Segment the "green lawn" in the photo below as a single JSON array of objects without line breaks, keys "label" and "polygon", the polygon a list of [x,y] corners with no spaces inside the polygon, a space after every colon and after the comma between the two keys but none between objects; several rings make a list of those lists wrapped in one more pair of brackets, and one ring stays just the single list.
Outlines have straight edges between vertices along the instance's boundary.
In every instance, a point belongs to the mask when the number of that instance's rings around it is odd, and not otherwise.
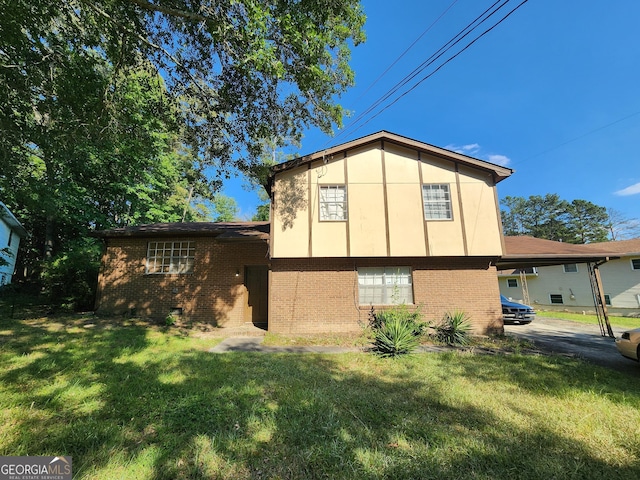
[{"label": "green lawn", "polygon": [[[593,324],[597,325],[598,321],[596,315],[583,315],[580,313],[562,312],[552,311],[535,311],[538,316],[549,318],[555,318],[574,321],[582,323]],[[640,327],[640,318],[625,317],[609,315],[609,321],[611,325],[623,328],[636,328]]]},{"label": "green lawn", "polygon": [[75,479],[195,479],[199,478],[262,479],[418,479],[441,478],[512,479],[640,479],[640,383],[637,378],[565,358],[518,354],[475,355],[470,353],[422,354],[389,361],[366,353],[330,355],[258,354],[212,354],[205,351],[220,340],[173,329],[165,331],[132,322],[121,327],[98,321],[93,327],[81,316],[0,321],[0,455],[72,455]]}]

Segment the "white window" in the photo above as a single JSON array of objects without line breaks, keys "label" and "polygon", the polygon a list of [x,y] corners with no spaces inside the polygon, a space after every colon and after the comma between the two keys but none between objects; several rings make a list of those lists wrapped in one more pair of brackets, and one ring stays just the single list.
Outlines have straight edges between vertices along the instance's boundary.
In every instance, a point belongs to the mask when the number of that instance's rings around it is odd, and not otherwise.
[{"label": "white window", "polygon": [[327,221],[338,221],[347,220],[347,196],[346,187],[343,185],[332,185],[330,186],[320,186],[320,220]]},{"label": "white window", "polygon": [[573,263],[575,264],[565,264],[563,265],[564,273],[576,273],[578,272],[578,268],[577,264]]},{"label": "white window", "polygon": [[550,294],[550,300],[551,304],[563,304],[563,298],[562,294]]},{"label": "white window", "polygon": [[195,247],[194,242],[186,241],[180,242],[149,242],[148,246],[146,272],[148,274],[180,274],[193,272]]},{"label": "white window", "polygon": [[422,190],[424,210],[425,220],[452,220],[452,211],[450,191],[448,184],[429,184],[427,185],[423,185]]},{"label": "white window", "polygon": [[632,270],[640,270],[640,258],[636,258],[631,260]]},{"label": "white window", "polygon": [[518,287],[518,282],[516,278],[511,278],[507,279],[507,286],[512,288],[514,287]]},{"label": "white window", "polygon": [[358,272],[359,294],[359,303],[362,305],[383,305],[400,304],[404,303],[409,304],[413,304],[412,281],[412,273],[410,267],[359,267]]}]

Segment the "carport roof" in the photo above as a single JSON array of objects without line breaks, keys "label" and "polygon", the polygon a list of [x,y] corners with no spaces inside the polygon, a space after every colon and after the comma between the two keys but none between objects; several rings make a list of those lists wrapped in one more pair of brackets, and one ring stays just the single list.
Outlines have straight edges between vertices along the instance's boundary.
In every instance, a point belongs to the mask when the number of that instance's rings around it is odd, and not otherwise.
[{"label": "carport roof", "polygon": [[577,245],[526,236],[505,236],[505,255],[495,263],[499,270],[504,270],[531,267],[538,267],[571,263],[583,263],[604,261],[614,258],[619,258],[620,253],[612,249],[608,249],[604,243],[601,247],[594,245]]}]

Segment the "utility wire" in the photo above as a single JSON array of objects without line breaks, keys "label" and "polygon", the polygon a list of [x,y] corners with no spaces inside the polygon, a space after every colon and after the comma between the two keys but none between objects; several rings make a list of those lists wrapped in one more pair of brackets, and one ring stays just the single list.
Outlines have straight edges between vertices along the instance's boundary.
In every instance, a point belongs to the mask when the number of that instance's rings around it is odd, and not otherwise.
[{"label": "utility wire", "polygon": [[596,128],[578,136],[564,142],[556,145],[524,159],[513,163],[519,163],[533,159],[573,142],[583,138],[597,132],[610,127],[640,114],[640,110],[636,112],[631,114],[614,121],[605,125]]},{"label": "utility wire", "polygon": [[469,48],[481,38],[487,34],[504,21],[529,0],[524,0],[495,24],[486,30],[455,54],[450,57],[433,71],[421,79],[415,84],[374,115],[368,119],[353,132],[355,132],[367,124],[408,94],[450,62]]},{"label": "utility wire", "polygon": [[454,55],[450,57],[432,72],[421,79],[407,91],[403,93],[380,111],[356,127],[356,125],[404,86],[412,80],[485,22],[501,9],[505,7],[510,0],[497,0],[444,45],[389,90],[386,94],[381,97],[351,122],[333,138],[328,141],[323,148],[331,142],[333,142],[348,131],[354,133],[379,115],[394,104],[400,99],[416,88],[420,84],[433,75],[443,67],[496,27],[529,0],[524,0],[492,26],[486,30],[466,45]]},{"label": "utility wire", "polygon": [[459,0],[454,0],[423,32],[396,58],[394,62],[389,65],[386,70],[379,75],[366,89],[356,100],[356,102],[358,101],[371,90],[372,87],[376,85],[378,81],[386,75],[408,52],[431,30],[446,14]]},{"label": "utility wire", "polygon": [[[484,11],[468,24],[459,32],[411,72],[398,82],[381,97],[353,120],[332,139],[328,140],[327,144],[343,135],[375,109],[428,67],[472,32],[493,15],[507,4],[511,0],[496,0],[493,4]],[[497,7],[495,6],[501,2],[503,3]]]}]

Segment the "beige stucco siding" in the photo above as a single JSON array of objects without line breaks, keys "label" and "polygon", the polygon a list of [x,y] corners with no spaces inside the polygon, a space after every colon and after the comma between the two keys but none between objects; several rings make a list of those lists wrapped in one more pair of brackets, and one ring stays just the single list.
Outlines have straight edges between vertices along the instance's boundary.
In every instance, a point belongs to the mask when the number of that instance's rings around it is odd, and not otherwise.
[{"label": "beige stucco siding", "polygon": [[461,167],[459,171],[460,177],[460,192],[463,209],[462,213],[466,235],[468,252],[469,255],[502,255],[501,232],[498,214],[496,208],[493,183],[491,177],[475,170]]},{"label": "beige stucco siding", "polygon": [[[338,156],[332,156],[277,174],[274,183],[274,199],[271,253],[274,258],[323,257],[449,256],[465,256],[502,255],[502,247],[495,189],[491,176],[473,168],[457,168],[455,162],[386,142],[379,142],[354,148]],[[427,184],[447,184],[450,192],[452,220],[425,220],[421,187]],[[344,184],[347,193],[348,217],[345,221],[320,221],[320,187]]]},{"label": "beige stucco siding", "polygon": [[276,257],[308,257],[309,245],[309,216],[308,171],[306,167],[280,173],[274,185],[274,198],[272,210],[273,216],[273,228],[271,234],[274,240],[271,245],[271,254]]},{"label": "beige stucco siding", "polygon": [[388,144],[385,148],[384,163],[388,214],[389,248],[391,256],[425,256],[426,252],[421,187],[419,171],[420,166],[418,152]]}]

